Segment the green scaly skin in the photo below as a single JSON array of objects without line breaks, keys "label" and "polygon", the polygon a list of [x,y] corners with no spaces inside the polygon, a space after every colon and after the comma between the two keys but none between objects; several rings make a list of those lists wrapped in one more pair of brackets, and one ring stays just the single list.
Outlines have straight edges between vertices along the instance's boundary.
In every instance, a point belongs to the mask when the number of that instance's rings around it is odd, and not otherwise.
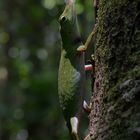
[{"label": "green scaly skin", "polygon": [[[82,109],[83,100],[83,96],[85,92],[85,84],[84,57],[84,52],[78,52],[77,49],[79,46],[83,45],[80,39],[79,31],[77,21],[76,11],[75,10],[74,3],[67,3],[67,4],[62,14],[59,19],[60,25],[60,32],[62,41],[61,54],[59,69],[58,80],[58,88],[60,103],[64,116],[66,122],[70,133],[72,133],[72,127],[70,121],[71,117],[76,117],[78,120],[78,124],[79,122],[80,116]],[[74,140],[79,140],[78,135],[77,133],[71,134],[72,138]]]}]

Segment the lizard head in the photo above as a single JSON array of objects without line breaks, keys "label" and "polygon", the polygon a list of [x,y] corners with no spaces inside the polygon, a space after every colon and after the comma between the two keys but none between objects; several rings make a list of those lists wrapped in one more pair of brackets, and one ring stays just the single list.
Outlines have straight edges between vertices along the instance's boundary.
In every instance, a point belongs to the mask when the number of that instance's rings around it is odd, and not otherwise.
[{"label": "lizard head", "polygon": [[72,3],[68,4],[67,4],[64,10],[59,19],[59,20],[61,27],[65,26],[64,27],[68,25],[69,24],[75,24],[76,18],[76,12],[74,6],[74,4]]},{"label": "lizard head", "polygon": [[[59,19],[60,27],[60,32],[63,44],[63,46],[69,48],[68,50],[74,49],[73,50],[75,51],[77,46],[78,47],[81,43],[81,39],[80,37],[79,30],[77,20],[76,10],[75,7],[74,0],[69,0],[69,3],[67,3],[64,10]],[[74,47],[69,47],[72,46]]]},{"label": "lizard head", "polygon": [[74,36],[76,35],[76,37],[78,32],[77,29],[78,29],[77,26],[77,18],[76,11],[74,5],[75,7],[74,3],[70,3],[68,4],[67,4],[64,10],[59,19],[60,26],[61,36],[63,36],[63,38],[67,38],[67,41],[69,38],[69,41],[72,41]]}]

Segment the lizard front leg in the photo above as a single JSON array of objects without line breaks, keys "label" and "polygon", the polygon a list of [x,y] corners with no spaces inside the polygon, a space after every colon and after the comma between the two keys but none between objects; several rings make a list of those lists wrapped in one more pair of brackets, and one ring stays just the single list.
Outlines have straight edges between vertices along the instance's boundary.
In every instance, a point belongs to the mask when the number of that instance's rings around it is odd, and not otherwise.
[{"label": "lizard front leg", "polygon": [[[86,51],[88,48],[92,43],[97,31],[97,24],[95,24],[95,25],[92,32],[91,32],[86,41],[84,45],[79,46],[77,49],[77,51],[82,52]],[[95,11],[95,19],[96,21],[97,13],[97,8],[99,1],[100,0],[93,0],[93,4]]]},{"label": "lizard front leg", "polygon": [[88,115],[91,111],[92,102],[91,104],[90,102],[89,106],[85,100],[83,102],[83,107],[84,111],[88,113]]},{"label": "lizard front leg", "polygon": [[83,52],[87,50],[92,43],[94,38],[96,34],[97,29],[97,25],[95,23],[95,26],[93,30],[88,37],[84,45],[79,46],[77,49],[78,52]]}]

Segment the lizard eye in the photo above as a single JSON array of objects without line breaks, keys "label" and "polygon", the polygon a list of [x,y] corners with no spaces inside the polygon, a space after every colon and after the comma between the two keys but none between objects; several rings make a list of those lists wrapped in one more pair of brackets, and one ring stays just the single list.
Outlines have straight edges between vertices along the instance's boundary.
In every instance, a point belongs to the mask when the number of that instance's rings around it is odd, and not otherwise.
[{"label": "lizard eye", "polygon": [[64,22],[66,19],[65,15],[64,17],[63,15],[61,18],[61,22],[62,20]]}]

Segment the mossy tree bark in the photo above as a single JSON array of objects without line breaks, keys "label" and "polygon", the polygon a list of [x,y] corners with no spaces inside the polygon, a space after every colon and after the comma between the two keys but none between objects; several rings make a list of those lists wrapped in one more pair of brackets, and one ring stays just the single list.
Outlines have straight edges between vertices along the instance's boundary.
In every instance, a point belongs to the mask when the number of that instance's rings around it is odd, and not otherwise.
[{"label": "mossy tree bark", "polygon": [[93,140],[140,140],[140,0],[100,0],[99,5],[97,22],[98,26],[98,30],[96,39],[95,66],[96,66],[95,73],[94,91],[93,95],[91,99],[92,104],[92,108],[91,112],[89,116],[90,120],[89,127],[89,132]]}]

